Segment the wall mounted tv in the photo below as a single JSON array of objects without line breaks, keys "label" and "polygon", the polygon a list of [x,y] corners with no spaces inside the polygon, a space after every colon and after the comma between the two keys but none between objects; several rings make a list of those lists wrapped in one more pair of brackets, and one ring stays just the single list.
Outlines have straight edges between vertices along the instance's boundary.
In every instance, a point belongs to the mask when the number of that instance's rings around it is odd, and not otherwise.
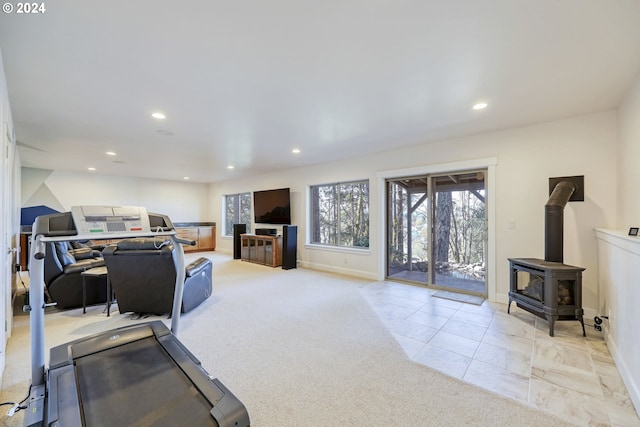
[{"label": "wall mounted tv", "polygon": [[256,191],[253,194],[254,210],[254,219],[255,223],[268,224],[284,224],[291,225],[290,204],[290,188],[283,188],[274,190]]}]

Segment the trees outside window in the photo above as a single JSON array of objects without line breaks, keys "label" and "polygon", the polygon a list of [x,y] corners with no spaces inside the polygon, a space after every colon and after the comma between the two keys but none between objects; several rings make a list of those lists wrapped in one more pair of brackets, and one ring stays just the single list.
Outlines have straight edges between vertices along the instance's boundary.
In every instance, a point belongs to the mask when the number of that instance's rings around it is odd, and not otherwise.
[{"label": "trees outside window", "polygon": [[311,243],[343,247],[369,248],[369,181],[357,181],[353,182],[320,185],[311,187]]},{"label": "trees outside window", "polygon": [[242,193],[226,195],[224,197],[224,201],[225,235],[229,236],[233,236],[233,224],[246,224],[247,228],[247,232],[250,232],[251,226],[251,193],[247,192],[248,193]]}]

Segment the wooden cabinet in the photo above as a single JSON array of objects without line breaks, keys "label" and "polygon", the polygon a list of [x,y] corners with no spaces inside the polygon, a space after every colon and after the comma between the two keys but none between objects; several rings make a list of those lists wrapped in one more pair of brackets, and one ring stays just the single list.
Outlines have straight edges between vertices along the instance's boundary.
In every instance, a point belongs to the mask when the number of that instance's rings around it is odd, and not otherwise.
[{"label": "wooden cabinet", "polygon": [[247,261],[270,266],[277,267],[282,265],[282,236],[277,236],[246,234],[241,234],[241,259]]},{"label": "wooden cabinet", "polygon": [[31,238],[31,233],[27,233],[21,232],[20,235],[20,252],[19,263],[21,271],[28,271],[29,259],[30,244]]},{"label": "wooden cabinet", "polygon": [[[176,236],[177,237],[182,239],[196,242],[195,246],[187,245],[183,245],[184,252],[207,251],[214,251],[216,244],[216,226],[175,226]],[[108,240],[99,240],[95,243],[104,244],[116,244],[122,239],[112,239]]]},{"label": "wooden cabinet", "polygon": [[214,251],[216,244],[215,233],[216,235],[216,227],[206,226],[195,226],[191,227],[176,227],[176,236],[179,238],[196,242],[195,246],[183,245],[184,252],[205,251]]},{"label": "wooden cabinet", "polygon": [[183,248],[185,252],[189,252],[201,250],[199,249],[198,232],[198,227],[181,227],[176,229],[176,237],[182,239],[192,241],[196,242],[195,246],[183,244]]},{"label": "wooden cabinet", "polygon": [[199,246],[206,249],[201,250],[211,250],[211,251],[215,250],[215,241],[216,243],[215,235],[215,231],[216,231],[215,227],[198,227],[198,236]]}]

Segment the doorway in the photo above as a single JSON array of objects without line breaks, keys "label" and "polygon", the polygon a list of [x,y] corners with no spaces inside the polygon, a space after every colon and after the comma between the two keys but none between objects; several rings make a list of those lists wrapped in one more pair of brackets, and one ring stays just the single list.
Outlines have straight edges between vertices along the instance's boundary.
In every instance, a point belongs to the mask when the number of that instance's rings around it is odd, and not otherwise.
[{"label": "doorway", "polygon": [[486,274],[487,233],[486,184],[486,168],[472,171],[463,171],[386,179],[387,201],[387,278],[458,292],[487,297]]}]

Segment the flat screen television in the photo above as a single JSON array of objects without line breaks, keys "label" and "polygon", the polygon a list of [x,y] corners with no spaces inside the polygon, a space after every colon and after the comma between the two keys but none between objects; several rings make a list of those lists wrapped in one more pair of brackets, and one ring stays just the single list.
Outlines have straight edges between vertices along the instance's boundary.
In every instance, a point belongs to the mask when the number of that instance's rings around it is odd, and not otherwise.
[{"label": "flat screen television", "polygon": [[274,190],[256,191],[253,194],[254,210],[254,217],[255,223],[268,224],[282,224],[291,225],[290,204],[290,188],[274,189]]}]

